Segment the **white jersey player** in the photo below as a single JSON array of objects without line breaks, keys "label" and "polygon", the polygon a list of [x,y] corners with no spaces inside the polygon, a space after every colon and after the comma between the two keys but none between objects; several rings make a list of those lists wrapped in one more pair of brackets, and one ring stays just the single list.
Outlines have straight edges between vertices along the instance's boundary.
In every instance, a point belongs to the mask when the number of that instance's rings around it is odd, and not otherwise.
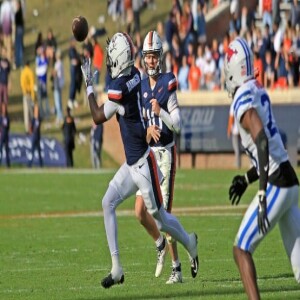
[{"label": "white jersey player", "polygon": [[123,283],[124,275],[120,260],[117,238],[117,232],[116,207],[126,199],[140,190],[148,211],[155,219],[160,230],[169,233],[187,249],[190,258],[192,271],[196,275],[198,271],[197,237],[195,233],[189,235],[174,216],[166,212],[163,206],[159,180],[158,168],[154,155],[146,141],[146,127],[142,116],[141,93],[141,80],[139,71],[134,66],[134,47],[131,39],[126,33],[116,33],[109,42],[107,49],[107,66],[111,79],[108,90],[108,100],[99,107],[96,101],[93,90],[93,78],[90,59],[84,62],[82,69],[87,86],[87,92],[91,113],[95,123],[100,124],[108,120],[116,114],[125,151],[126,161],[120,168],[110,182],[102,201],[106,234],[112,260],[112,268],[110,274],[103,279],[101,283],[104,288],[108,288],[117,283]]},{"label": "white jersey player", "polygon": [[289,161],[288,155],[282,142],[272,111],[271,103],[267,91],[254,79],[253,60],[253,55],[245,40],[237,38],[229,44],[225,59],[225,73],[226,87],[233,100],[231,106],[237,121],[242,143],[254,166],[243,176],[235,176],[229,190],[229,197],[233,204],[238,204],[241,197],[249,184],[259,179],[259,190],[246,211],[234,243],[233,254],[239,270],[244,287],[249,299],[260,299],[255,267],[252,255],[256,248],[270,230],[278,223],[282,239],[293,270],[296,281],[300,284],[300,211],[298,205],[298,179]]}]

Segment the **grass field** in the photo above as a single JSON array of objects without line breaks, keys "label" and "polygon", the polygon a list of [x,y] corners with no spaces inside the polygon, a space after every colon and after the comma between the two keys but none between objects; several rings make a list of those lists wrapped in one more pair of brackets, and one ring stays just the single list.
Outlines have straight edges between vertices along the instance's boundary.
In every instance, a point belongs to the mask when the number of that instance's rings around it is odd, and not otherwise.
[{"label": "grass field", "polygon": [[[196,231],[199,237],[200,272],[196,279],[191,279],[188,259],[183,246],[178,246],[182,263],[184,284],[168,286],[165,283],[171,271],[169,257],[161,278],[154,278],[156,258],[154,243],[139,224],[133,215],[134,199],[128,199],[118,209],[119,243],[125,276],[125,283],[106,290],[100,286],[100,280],[109,272],[111,265],[101,212],[101,198],[115,170],[108,170],[101,173],[81,170],[65,171],[28,171],[15,169],[10,172],[6,171],[1,172],[0,188],[1,192],[0,203],[1,207],[0,218],[1,235],[0,246],[0,299],[176,299],[246,299],[232,255],[232,244],[246,206],[255,192],[256,186],[251,186],[242,199],[241,206],[232,207],[227,199],[227,188],[235,171],[203,170],[178,170],[176,183],[174,212],[188,231]],[[300,286],[296,284],[278,232],[277,227],[261,245],[254,256],[256,262],[262,299],[300,299]]]}]

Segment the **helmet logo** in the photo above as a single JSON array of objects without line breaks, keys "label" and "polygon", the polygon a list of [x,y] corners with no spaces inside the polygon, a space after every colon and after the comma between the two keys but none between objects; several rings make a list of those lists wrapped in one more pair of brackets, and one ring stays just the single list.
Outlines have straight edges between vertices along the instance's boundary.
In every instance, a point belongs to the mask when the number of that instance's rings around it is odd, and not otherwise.
[{"label": "helmet logo", "polygon": [[231,58],[233,55],[238,53],[238,52],[235,48],[234,50],[229,47],[228,48],[226,55],[227,53],[227,62],[229,63],[231,59]]}]

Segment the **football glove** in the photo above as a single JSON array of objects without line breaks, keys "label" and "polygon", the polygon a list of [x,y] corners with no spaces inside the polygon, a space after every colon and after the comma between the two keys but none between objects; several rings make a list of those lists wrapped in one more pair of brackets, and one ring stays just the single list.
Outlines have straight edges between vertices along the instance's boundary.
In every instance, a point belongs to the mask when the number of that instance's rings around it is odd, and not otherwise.
[{"label": "football glove", "polygon": [[93,75],[92,73],[91,60],[89,57],[88,59],[84,59],[82,64],[81,67],[81,68],[86,85],[86,87],[91,86],[93,86],[94,80],[95,77],[98,71],[95,71]]},{"label": "football glove", "polygon": [[247,181],[245,177],[245,176],[238,175],[233,178],[232,183],[229,189],[229,198],[233,206],[234,205],[238,205],[238,204],[248,185]]},{"label": "football glove", "polygon": [[258,200],[257,219],[258,223],[258,227],[259,233],[266,234],[267,231],[270,226],[270,223],[267,216],[267,206],[266,195],[265,191],[261,190],[257,193]]}]

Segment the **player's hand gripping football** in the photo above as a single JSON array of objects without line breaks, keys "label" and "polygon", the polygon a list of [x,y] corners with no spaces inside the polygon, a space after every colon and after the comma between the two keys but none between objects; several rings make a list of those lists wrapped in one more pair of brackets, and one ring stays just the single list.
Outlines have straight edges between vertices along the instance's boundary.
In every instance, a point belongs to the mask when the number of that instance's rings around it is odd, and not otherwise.
[{"label": "player's hand gripping football", "polygon": [[229,189],[229,198],[233,206],[235,203],[237,206],[248,185],[245,176],[238,175],[233,178],[232,183]]},{"label": "player's hand gripping football", "polygon": [[267,232],[269,227],[270,227],[270,223],[267,216],[267,206],[266,195],[265,191],[261,190],[257,192],[258,202],[257,217],[258,225],[259,234],[260,232],[264,235]]},{"label": "player's hand gripping football", "polygon": [[85,60],[84,58],[81,68],[84,78],[87,87],[89,86],[93,86],[94,79],[98,71],[95,71],[93,75],[92,73],[91,60],[90,58],[86,58]]}]

